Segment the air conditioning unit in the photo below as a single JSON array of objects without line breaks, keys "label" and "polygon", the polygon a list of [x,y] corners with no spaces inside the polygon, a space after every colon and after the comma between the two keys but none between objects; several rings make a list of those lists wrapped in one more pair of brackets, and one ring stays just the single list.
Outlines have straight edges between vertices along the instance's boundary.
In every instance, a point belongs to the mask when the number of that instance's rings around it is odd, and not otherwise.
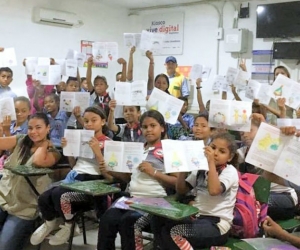
[{"label": "air conditioning unit", "polygon": [[43,24],[52,25],[63,27],[69,27],[69,28],[73,27],[77,27],[83,25],[83,21],[79,19],[75,13],[68,12],[49,9],[41,8],[36,6],[33,10],[33,21],[39,23]]}]

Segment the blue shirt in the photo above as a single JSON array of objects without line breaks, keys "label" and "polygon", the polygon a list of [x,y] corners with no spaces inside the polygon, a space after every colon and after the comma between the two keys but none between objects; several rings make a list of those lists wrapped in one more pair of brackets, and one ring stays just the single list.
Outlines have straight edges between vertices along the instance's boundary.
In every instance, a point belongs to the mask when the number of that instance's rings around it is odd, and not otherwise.
[{"label": "blue shirt", "polygon": [[[187,125],[190,128],[188,129],[192,129],[192,128],[194,125],[194,116],[186,113],[183,115],[182,116],[183,120]],[[173,125],[176,126],[182,126],[180,122],[181,121],[176,120],[178,121]]]},{"label": "blue shirt", "polygon": [[0,85],[0,99],[3,98],[7,97],[11,97],[14,98],[18,96],[12,91],[10,87],[5,87],[5,88]]},{"label": "blue shirt", "polygon": [[15,128],[16,123],[15,121],[11,123],[10,129],[10,133],[13,137],[13,135],[22,134],[27,134],[28,128],[28,121],[26,121],[20,126],[16,128],[16,131]]},{"label": "blue shirt", "polygon": [[[188,97],[190,94],[188,83],[186,78],[184,76],[184,78],[181,85],[181,96],[184,97]],[[174,75],[168,76],[170,83],[171,83],[173,77],[174,79],[175,75],[176,74],[172,74]]]},{"label": "blue shirt", "polygon": [[50,139],[55,146],[57,147],[61,147],[61,139],[64,135],[64,131],[66,127],[67,122],[69,118],[67,115],[68,114],[64,111],[59,111],[54,119],[50,114],[47,114],[50,124]]}]

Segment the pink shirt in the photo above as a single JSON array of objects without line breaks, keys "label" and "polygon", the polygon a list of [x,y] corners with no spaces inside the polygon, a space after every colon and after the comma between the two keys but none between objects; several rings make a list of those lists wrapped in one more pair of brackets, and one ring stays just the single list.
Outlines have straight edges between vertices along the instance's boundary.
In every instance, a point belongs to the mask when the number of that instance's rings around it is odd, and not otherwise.
[{"label": "pink shirt", "polygon": [[[31,106],[31,114],[37,113],[36,112],[36,108],[35,110],[33,103],[34,105],[34,98],[35,88],[33,85],[33,80],[31,75],[27,75],[26,86],[27,84],[27,92],[30,100]],[[38,104],[40,107],[44,107],[44,97],[49,94],[53,92],[52,91],[54,87],[53,85],[46,85],[44,89],[44,94],[43,96],[38,98]]]}]

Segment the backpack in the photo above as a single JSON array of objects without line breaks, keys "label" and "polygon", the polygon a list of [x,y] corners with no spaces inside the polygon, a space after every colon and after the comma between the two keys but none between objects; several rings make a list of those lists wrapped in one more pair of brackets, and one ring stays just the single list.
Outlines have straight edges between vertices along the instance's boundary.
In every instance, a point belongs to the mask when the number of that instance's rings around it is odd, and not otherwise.
[{"label": "backpack", "polygon": [[265,203],[261,203],[256,200],[253,186],[259,176],[254,174],[247,173],[241,175],[239,172],[239,185],[236,199],[236,203],[234,209],[234,215],[233,224],[231,230],[231,235],[240,238],[253,238],[258,236],[259,232],[259,226],[265,219],[267,215],[267,211],[268,205]]}]

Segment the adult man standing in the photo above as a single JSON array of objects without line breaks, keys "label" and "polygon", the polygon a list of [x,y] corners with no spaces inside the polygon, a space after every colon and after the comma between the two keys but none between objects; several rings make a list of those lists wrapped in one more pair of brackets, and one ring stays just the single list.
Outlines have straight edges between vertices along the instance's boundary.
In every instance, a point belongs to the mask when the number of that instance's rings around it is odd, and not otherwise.
[{"label": "adult man standing", "polygon": [[175,71],[178,65],[177,66],[177,61],[175,57],[173,56],[168,56],[165,61],[165,65],[167,73],[167,75],[169,78],[170,83],[169,85],[169,89],[168,89],[170,94],[176,97],[188,97],[189,95],[189,89],[187,79],[181,74]]}]

